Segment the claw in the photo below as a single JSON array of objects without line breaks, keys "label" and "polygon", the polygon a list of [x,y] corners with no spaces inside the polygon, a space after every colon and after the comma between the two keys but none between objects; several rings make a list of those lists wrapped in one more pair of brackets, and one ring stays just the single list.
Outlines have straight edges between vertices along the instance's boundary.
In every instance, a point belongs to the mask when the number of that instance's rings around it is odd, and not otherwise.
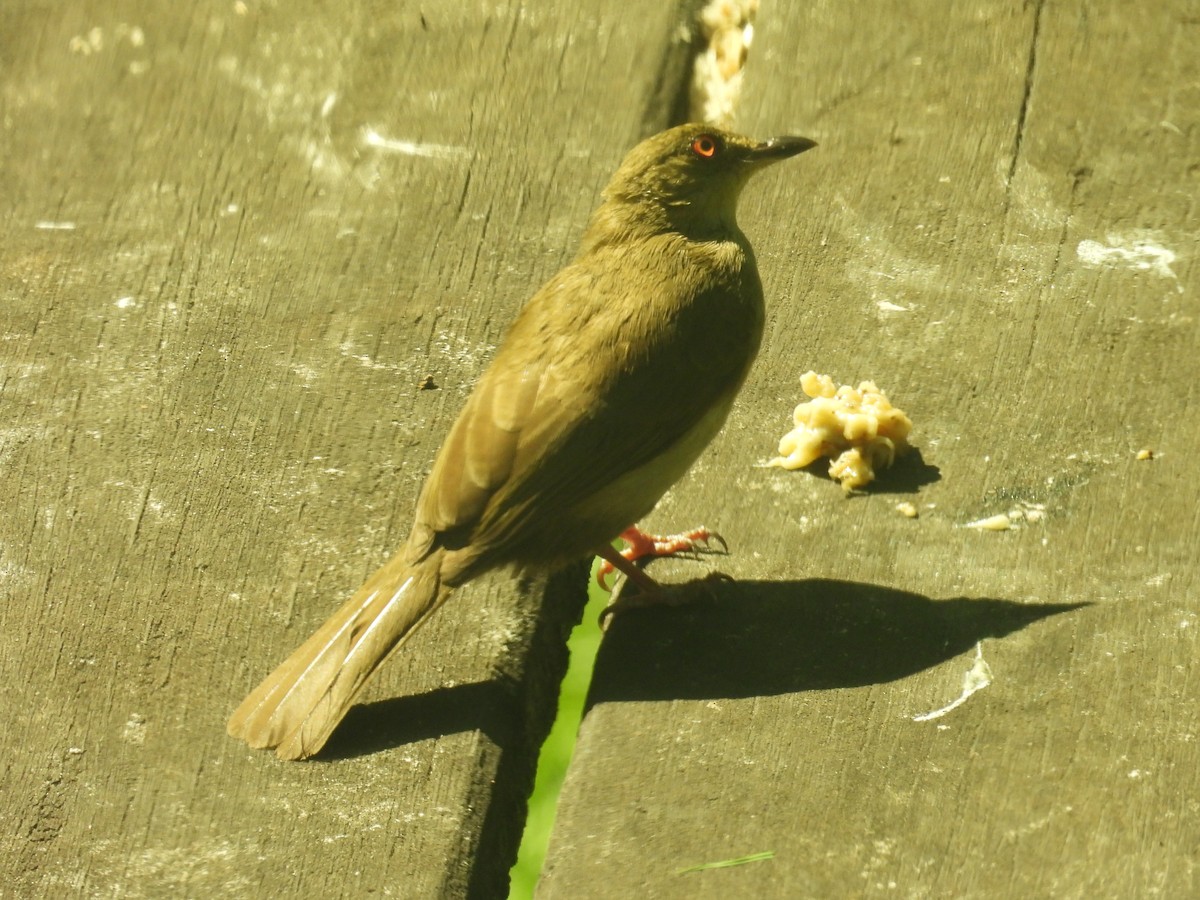
[{"label": "claw", "polygon": [[[706,550],[710,548],[713,541],[719,542],[722,553],[728,553],[728,544],[721,535],[702,526],[683,533],[663,536],[652,535],[642,531],[635,526],[625,530],[619,537],[628,544],[619,554],[624,560],[631,563],[644,557],[654,557],[674,555],[689,551],[698,556],[700,545]],[[597,570],[596,581],[602,589],[608,591],[607,578],[618,568],[611,557],[601,554],[605,560]]]}]

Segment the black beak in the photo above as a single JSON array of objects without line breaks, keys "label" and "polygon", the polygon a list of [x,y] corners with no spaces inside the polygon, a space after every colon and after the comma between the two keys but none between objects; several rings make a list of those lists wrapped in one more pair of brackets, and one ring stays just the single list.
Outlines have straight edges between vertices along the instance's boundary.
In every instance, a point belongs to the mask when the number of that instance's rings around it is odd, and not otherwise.
[{"label": "black beak", "polygon": [[751,160],[772,161],[792,157],[817,146],[816,142],[807,138],[796,136],[783,136],[770,139],[753,148],[749,153]]}]

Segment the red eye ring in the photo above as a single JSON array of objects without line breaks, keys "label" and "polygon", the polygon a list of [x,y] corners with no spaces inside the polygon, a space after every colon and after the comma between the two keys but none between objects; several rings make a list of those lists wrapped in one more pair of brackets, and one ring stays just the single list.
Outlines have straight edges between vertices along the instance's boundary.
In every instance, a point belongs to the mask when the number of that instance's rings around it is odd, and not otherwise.
[{"label": "red eye ring", "polygon": [[720,149],[720,142],[715,136],[707,134],[703,134],[696,137],[692,142],[690,146],[693,153],[702,158],[710,159],[716,156]]}]

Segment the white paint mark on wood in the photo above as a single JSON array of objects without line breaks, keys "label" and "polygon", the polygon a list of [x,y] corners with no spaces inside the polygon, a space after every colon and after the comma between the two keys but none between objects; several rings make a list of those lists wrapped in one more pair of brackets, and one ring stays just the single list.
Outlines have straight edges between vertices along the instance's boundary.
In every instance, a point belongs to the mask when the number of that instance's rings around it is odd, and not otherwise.
[{"label": "white paint mark on wood", "polygon": [[470,150],[465,147],[432,143],[421,143],[383,137],[372,126],[365,126],[362,130],[362,141],[364,145],[386,152],[421,157],[443,159],[468,158],[472,155]]},{"label": "white paint mark on wood", "polygon": [[131,743],[139,745],[144,744],[146,736],[147,722],[146,718],[142,715],[138,713],[132,713],[124,726],[122,733],[122,738]]},{"label": "white paint mark on wood", "polygon": [[[103,51],[106,45],[105,30],[101,27],[97,26],[90,29],[85,33],[73,36],[68,43],[68,48],[72,53],[83,56],[89,56]],[[126,23],[119,23],[116,27],[110,29],[113,46],[123,40],[128,42],[132,48],[141,48],[146,44],[145,31],[140,26],[131,26]]]},{"label": "white paint mark on wood", "polygon": [[959,697],[939,709],[930,712],[912,716],[912,720],[918,722],[928,721],[942,717],[963,704],[973,694],[989,686],[992,682],[993,678],[991,670],[982,653],[982,642],[978,642],[976,648],[976,655],[972,666],[964,673],[962,692]]},{"label": "white paint mark on wood", "polygon": [[[1161,244],[1156,234],[1139,231],[1128,235],[1108,234],[1105,243],[1091,239],[1080,241],[1077,247],[1077,256],[1086,267],[1121,267],[1141,271],[1149,271],[1160,277],[1178,280],[1171,267],[1176,258],[1176,254]],[[1177,289],[1182,291],[1182,285]]]}]

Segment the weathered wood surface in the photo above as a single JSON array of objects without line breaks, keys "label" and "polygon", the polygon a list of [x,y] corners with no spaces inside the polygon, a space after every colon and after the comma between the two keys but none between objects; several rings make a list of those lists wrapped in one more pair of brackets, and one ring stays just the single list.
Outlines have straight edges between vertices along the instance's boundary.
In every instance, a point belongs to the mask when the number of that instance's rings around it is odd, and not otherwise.
[{"label": "weathered wood surface", "polygon": [[502,579],[466,590],[384,672],[320,761],[287,765],[226,738],[223,722],[242,696],[403,539],[417,486],[452,418],[518,305],[570,255],[606,176],[660,113],[665,82],[656,66],[680,55],[677,5],[661,4],[632,17],[623,3],[248,3],[17,3],[3,13],[0,158],[0,321],[0,681],[2,685],[0,894],[7,896],[497,896],[515,852],[536,747],[551,715],[564,631],[583,600],[580,576],[542,616],[543,584],[518,590]]},{"label": "weathered wood surface", "polygon": [[[742,225],[755,242],[771,308],[768,345],[724,435],[654,514],[661,528],[706,521],[731,540],[729,557],[654,566],[663,577],[682,578],[716,567],[738,578],[706,606],[630,613],[618,619],[606,638],[539,897],[1185,897],[1200,893],[1200,736],[1197,457],[1200,140],[1200,20],[1195,4],[1039,3],[904,4],[764,3],[749,64],[742,124],[748,133],[804,133],[822,146],[764,176],[746,192]],[[905,487],[847,500],[835,484],[809,474],[754,467],[773,453],[809,367],[848,381],[875,378],[915,420],[928,470],[911,469]],[[942,717],[913,721],[959,697],[979,641],[993,682]],[[1044,508],[1044,518],[1003,533],[978,532],[962,525],[992,514]],[[769,850],[774,860],[681,875],[680,868]],[[915,522],[893,511],[906,498],[922,510]]]},{"label": "weathered wood surface", "polygon": [[[509,859],[575,584],[542,611],[543,585],[517,591],[501,579],[467,590],[388,667],[322,761],[288,766],[224,738],[223,720],[242,695],[402,538],[415,491],[436,445],[517,305],[568,256],[604,178],[641,132],[666,124],[680,10],[591,1],[566,8],[432,4],[114,6],[31,4],[5,14],[2,80],[0,315],[0,677],[3,681],[1,893],[17,896],[496,895]],[[765,176],[747,192],[743,225],[755,240],[773,311],[766,351],[725,435],[655,515],[661,525],[706,520],[731,538],[733,553],[712,563],[740,579],[708,606],[628,614],[609,635],[542,889],[544,896],[1184,896],[1197,891],[1198,813],[1195,433],[1200,18],[1192,5],[929,3],[881,6],[769,4],[762,14],[747,76],[745,131],[808,133],[822,148]],[[874,377],[913,415],[927,466],[908,470],[907,490],[851,499],[812,475],[761,469],[798,398],[798,375],[810,366],[847,380]],[[1044,504],[1045,518],[1004,534],[963,530],[963,523],[1023,504]],[[994,682],[942,718],[912,721],[957,697],[980,642]],[[680,876],[678,868],[770,849],[774,860]],[[688,578],[694,562],[657,566],[656,573]],[[916,522],[892,511],[899,498],[922,507]],[[369,130],[432,155],[371,141]]]}]

